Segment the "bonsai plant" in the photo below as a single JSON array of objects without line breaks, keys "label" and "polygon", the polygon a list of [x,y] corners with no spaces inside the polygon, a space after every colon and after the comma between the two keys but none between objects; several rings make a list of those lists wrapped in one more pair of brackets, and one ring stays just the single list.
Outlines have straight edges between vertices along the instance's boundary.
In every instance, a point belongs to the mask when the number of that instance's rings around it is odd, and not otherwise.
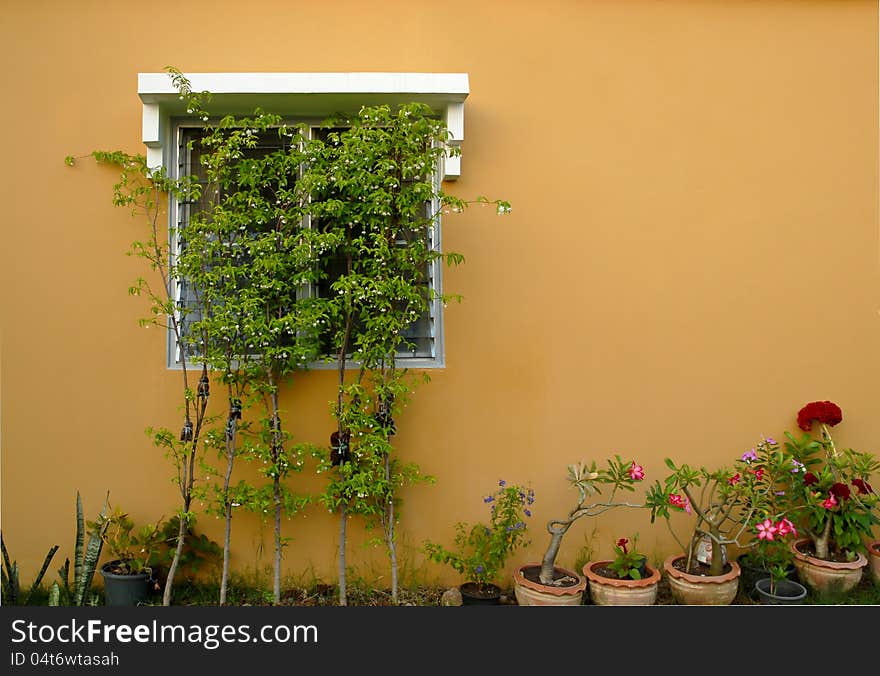
[{"label": "bonsai plant", "polygon": [[[568,466],[568,480],[578,491],[578,501],[565,518],[550,520],[547,525],[550,540],[540,563],[529,563],[519,567],[514,573],[514,587],[519,605],[544,605],[580,605],[586,583],[579,573],[556,566],[556,560],[564,537],[574,522],[584,517],[594,517],[616,507],[644,507],[642,504],[623,501],[616,499],[618,491],[634,491],[634,485],[645,478],[644,468],[633,460],[626,462],[618,455],[607,460],[608,468],[598,469],[595,461],[588,465],[582,462]],[[605,498],[600,498],[602,486],[610,487],[610,494]]]},{"label": "bonsai plant", "polygon": [[653,605],[656,601],[661,574],[658,569],[648,565],[646,556],[637,549],[638,533],[632,539],[624,538],[618,539],[614,546],[615,557],[611,560],[590,561],[583,566],[583,574],[587,579],[591,601],[596,605]]},{"label": "bonsai plant", "polygon": [[[646,504],[651,510],[652,524],[658,516],[664,518],[681,551],[668,557],[663,566],[677,603],[703,605],[724,605],[732,603],[737,594],[741,569],[738,563],[727,556],[728,545],[744,548],[752,526],[758,516],[771,518],[773,483],[763,466],[754,467],[749,463],[758,457],[755,449],[750,449],[731,466],[712,471],[705,467],[693,468],[686,464],[676,465],[669,457],[665,461],[670,473],[662,484],[657,480],[648,492]],[[683,541],[671,526],[672,514],[686,513],[692,520],[687,540]],[[757,448],[767,448],[773,445],[762,439]]]},{"label": "bonsai plant", "polygon": [[431,560],[449,565],[464,577],[465,582],[459,586],[464,604],[499,603],[502,591],[499,582],[500,575],[510,555],[517,549],[528,545],[526,519],[531,516],[530,506],[535,502],[533,489],[508,484],[502,479],[495,492],[483,499],[489,505],[490,517],[488,524],[478,523],[471,525],[461,522],[456,525],[455,548],[449,549],[437,543],[426,542],[425,550]]},{"label": "bonsai plant", "polygon": [[[834,587],[846,592],[858,583],[867,564],[865,540],[872,539],[873,528],[880,522],[878,497],[868,480],[880,469],[880,462],[870,453],[857,451],[850,448],[838,449],[832,439],[830,428],[840,423],[843,419],[841,408],[831,401],[815,401],[807,404],[798,411],[797,424],[804,433],[799,439],[787,431],[785,447],[792,466],[786,490],[792,519],[803,536],[791,543],[795,565],[802,580],[815,590],[829,591]],[[818,423],[818,435],[811,434]]]}]

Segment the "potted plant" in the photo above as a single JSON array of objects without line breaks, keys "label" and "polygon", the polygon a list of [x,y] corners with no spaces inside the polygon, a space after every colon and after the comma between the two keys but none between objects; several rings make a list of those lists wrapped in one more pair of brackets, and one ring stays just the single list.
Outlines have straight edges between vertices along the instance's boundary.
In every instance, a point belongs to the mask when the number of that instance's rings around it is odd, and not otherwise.
[{"label": "potted plant", "polygon": [[431,560],[449,565],[466,579],[459,587],[464,605],[500,605],[502,590],[498,583],[502,571],[510,555],[517,549],[528,545],[526,519],[531,516],[530,508],[535,499],[533,489],[508,484],[502,479],[495,492],[483,499],[489,505],[490,515],[489,524],[479,523],[472,525],[462,522],[456,523],[455,548],[451,549],[429,541],[425,543],[425,550]]},{"label": "potted plant", "polygon": [[[581,605],[586,584],[585,578],[578,573],[556,565],[556,561],[563,538],[575,521],[588,516],[595,517],[615,507],[642,507],[643,505],[621,501],[616,498],[618,491],[634,491],[634,484],[644,479],[644,469],[633,460],[626,462],[618,455],[607,460],[608,468],[598,469],[595,460],[589,466],[582,462],[568,466],[568,480],[578,491],[578,501],[565,518],[552,520],[547,524],[550,540],[540,563],[526,563],[514,571],[514,589],[519,605]],[[611,487],[607,498],[595,497],[601,495],[601,486]]]},{"label": "potted plant", "polygon": [[163,541],[162,518],[155,524],[148,524],[138,529],[128,514],[116,507],[114,511],[106,516],[88,524],[92,532],[100,535],[112,558],[101,566],[100,571],[104,579],[105,606],[137,606],[146,599],[149,592],[159,590],[160,586],[153,576],[153,567],[157,560]]},{"label": "potted plant", "polygon": [[766,570],[768,574],[757,579],[754,583],[754,590],[761,603],[769,605],[800,605],[807,596],[807,589],[797,581],[790,579],[790,570],[792,566],[793,555],[789,541],[797,537],[797,531],[793,523],[785,517],[775,522],[768,518],[756,526],[757,531],[756,560],[762,569]]},{"label": "potted plant", "polygon": [[647,564],[647,557],[637,549],[638,533],[631,540],[624,538],[618,539],[614,547],[615,559],[590,562],[583,566],[583,573],[588,582],[590,598],[594,605],[652,605],[656,602],[659,583],[661,579],[660,570]]},{"label": "potted plant", "polygon": [[786,489],[793,465],[790,457],[772,437],[762,439],[740,458],[742,473],[749,478],[749,497],[752,508],[752,515],[744,536],[752,536],[736,558],[741,569],[740,589],[752,598],[761,597],[756,585],[761,580],[779,581],[784,578],[796,580],[796,570],[793,564],[793,556],[788,549],[788,543],[797,533],[794,525],[788,517],[790,506]]},{"label": "potted plant", "polygon": [[[681,551],[670,556],[664,561],[663,570],[668,578],[673,597],[677,603],[685,605],[727,605],[732,603],[737,594],[741,569],[736,560],[728,560],[727,547],[733,545],[744,549],[749,528],[758,514],[766,515],[769,508],[768,496],[773,492],[763,467],[751,467],[750,460],[757,458],[756,449],[750,449],[730,467],[714,470],[703,467],[693,468],[686,464],[678,466],[668,457],[665,462],[671,471],[662,484],[657,480],[649,492],[646,503],[651,509],[651,522],[659,516],[664,518]],[[672,514],[688,514],[692,520],[687,542],[681,540],[671,524]],[[758,448],[768,447],[771,440],[762,440]]]},{"label": "potted plant", "polygon": [[[795,565],[802,581],[814,590],[847,592],[857,585],[867,564],[865,540],[872,538],[872,530],[880,521],[878,513],[878,497],[869,483],[870,476],[880,470],[880,462],[870,453],[857,451],[850,448],[837,449],[829,429],[842,421],[842,410],[832,401],[815,401],[807,404],[798,411],[797,424],[804,433],[799,439],[787,431],[785,447],[790,456],[793,469],[789,476],[787,494],[791,503],[791,517],[803,536],[790,543]],[[818,422],[818,436],[811,433]]]},{"label": "potted plant", "polygon": [[867,548],[870,574],[872,579],[875,584],[880,585],[880,539],[876,539],[868,543]]}]

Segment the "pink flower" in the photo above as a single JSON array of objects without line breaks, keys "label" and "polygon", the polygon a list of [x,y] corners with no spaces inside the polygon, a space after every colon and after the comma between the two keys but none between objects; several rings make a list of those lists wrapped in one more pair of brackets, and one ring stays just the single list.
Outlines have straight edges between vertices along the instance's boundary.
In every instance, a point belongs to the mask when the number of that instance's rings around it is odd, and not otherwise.
[{"label": "pink flower", "polygon": [[741,477],[740,473],[737,473],[727,479],[728,484],[732,486],[733,486],[739,483],[741,479]]},{"label": "pink flower", "polygon": [[778,527],[772,523],[770,519],[766,519],[763,523],[758,524],[756,528],[758,532],[758,536],[759,540],[765,540],[772,541],[777,533],[778,531]]},{"label": "pink flower", "polygon": [[824,502],[823,500],[822,506],[827,509],[832,509],[836,507],[838,503],[836,499],[833,494],[829,494],[829,496]]},{"label": "pink flower", "polygon": [[797,531],[793,523],[788,519],[786,518],[779,521],[776,525],[777,531],[780,536],[791,534],[795,537],[797,537]]},{"label": "pink flower", "polygon": [[639,465],[634,461],[633,461],[629,470],[629,475],[631,480],[635,481],[639,481],[644,479],[645,475],[643,467]]},{"label": "pink flower", "polygon": [[691,509],[688,498],[677,494],[671,494],[669,497],[669,503],[673,506],[683,510],[690,515]]}]

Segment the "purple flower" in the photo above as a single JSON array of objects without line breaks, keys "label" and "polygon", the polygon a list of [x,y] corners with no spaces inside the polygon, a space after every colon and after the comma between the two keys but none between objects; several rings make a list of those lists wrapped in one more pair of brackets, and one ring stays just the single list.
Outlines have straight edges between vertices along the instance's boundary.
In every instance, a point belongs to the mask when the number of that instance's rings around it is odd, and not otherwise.
[{"label": "purple flower", "polygon": [[748,463],[749,462],[754,461],[758,459],[755,449],[751,449],[746,452],[741,456],[741,460]]},{"label": "purple flower", "polygon": [[531,517],[531,511],[525,508],[524,513],[527,517]]},{"label": "purple flower", "polygon": [[770,437],[765,439],[766,442],[771,445],[776,445],[777,442],[776,442],[774,438]]},{"label": "purple flower", "polygon": [[805,470],[805,465],[796,459],[792,458],[792,466],[791,473],[796,473]]},{"label": "purple flower", "polygon": [[501,487],[505,487],[506,485],[506,481],[502,479],[502,480],[499,481],[499,486]]},{"label": "purple flower", "polygon": [[483,571],[483,567],[482,565],[478,565],[476,568],[476,572],[478,573],[482,573]]},{"label": "purple flower", "polygon": [[484,498],[484,503],[488,503],[493,502],[495,498],[492,496],[488,496]]}]

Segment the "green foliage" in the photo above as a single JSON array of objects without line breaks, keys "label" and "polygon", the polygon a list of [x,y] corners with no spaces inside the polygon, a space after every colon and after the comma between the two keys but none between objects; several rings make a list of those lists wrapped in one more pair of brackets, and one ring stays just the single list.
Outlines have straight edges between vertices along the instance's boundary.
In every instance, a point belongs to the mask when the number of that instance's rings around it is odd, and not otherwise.
[{"label": "green foliage", "polygon": [[855,559],[856,553],[865,550],[864,540],[872,539],[874,529],[880,522],[880,499],[869,483],[880,468],[880,463],[872,454],[851,449],[837,449],[826,425],[822,424],[820,434],[816,438],[807,431],[799,438],[786,431],[785,451],[789,454],[788,463],[795,471],[788,472],[786,488],[791,518],[812,541],[816,555],[820,558],[841,557]]},{"label": "green foliage", "polygon": [[112,571],[118,574],[133,575],[145,572],[152,573],[153,566],[157,563],[160,551],[166,541],[161,519],[154,524],[147,524],[138,528],[130,517],[117,506],[111,513],[101,515],[97,520],[88,522],[89,532],[101,537],[108,549],[115,564]]},{"label": "green foliage", "polygon": [[[185,543],[179,559],[179,571],[186,578],[192,579],[198,577],[204,570],[216,568],[222,553],[222,549],[220,545],[203,533],[197,532],[195,518],[191,518],[188,523],[185,534]],[[180,527],[180,517],[175,515],[161,523],[161,529],[159,540],[161,544],[156,558],[158,567],[167,567],[173,559],[176,549],[176,542]]]},{"label": "green foliage", "polygon": [[[649,489],[645,505],[651,509],[651,522],[660,517],[670,523],[673,514],[685,513],[691,517],[691,527],[688,544],[684,543],[671,531],[687,555],[688,572],[695,572],[698,563],[708,563],[711,575],[721,575],[726,558],[726,547],[731,544],[741,548],[749,547],[757,523],[769,518],[775,520],[783,518],[784,514],[778,503],[776,494],[778,483],[791,466],[782,461],[774,439],[763,439],[729,466],[714,470],[704,467],[694,468],[686,464],[677,465],[668,457],[665,462],[670,471],[662,484],[658,481]],[[708,539],[711,546],[711,555],[701,562],[697,550],[698,542]]]},{"label": "green foliage", "polygon": [[[76,529],[74,549],[74,567],[73,580],[70,579],[70,559],[66,558],[64,564],[58,571],[60,583],[54,582],[50,589],[49,598],[49,605],[87,606],[96,604],[97,598],[92,592],[92,583],[103,548],[103,539],[101,529],[87,528],[80,494],[77,490],[76,499]],[[109,493],[96,521],[101,522],[106,518],[109,505]]]},{"label": "green foliage", "polygon": [[[170,178],[163,169],[150,170],[143,155],[98,151],[91,154],[96,161],[120,168],[120,177],[113,187],[113,202],[149,220],[149,236],[132,244],[130,253],[145,260],[153,276],[135,280],[128,293],[149,298],[149,314],[140,324],[167,326],[173,331],[183,356],[183,427],[179,436],[167,428],[148,429],[154,443],[173,460],[183,503],[180,515],[189,519],[192,498],[206,494],[195,485],[196,456],[202,437],[228,461],[215,489],[213,511],[231,519],[233,504],[261,513],[295,513],[309,502],[286,487],[289,473],[301,470],[305,454],[321,456],[321,469],[334,469],[333,478],[321,499],[330,509],[346,508],[384,526],[387,544],[392,545],[401,485],[431,479],[393,456],[394,416],[401,411],[418,379],[397,366],[397,355],[415,349],[406,332],[414,321],[457,296],[439,294],[428,282],[440,264],[457,265],[465,261],[461,253],[440,251],[436,230],[439,211],[460,212],[470,204],[494,205],[498,215],[510,212],[510,203],[479,196],[470,202],[441,191],[435,171],[444,153],[456,153],[445,126],[426,105],[363,107],[357,114],[329,119],[320,138],[309,138],[304,125],[286,125],[280,116],[257,109],[251,116],[226,116],[218,121],[208,113],[210,92],[194,92],[187,78],[175,67],[166,68],[189,114],[205,122],[205,133],[189,145],[204,169],[203,174]],[[341,379],[333,411],[347,456],[335,459],[307,445],[295,442],[289,424],[283,426],[278,396],[293,375],[323,357],[337,359]],[[243,403],[222,431],[212,428],[218,419],[206,416],[209,367],[229,389],[229,400]],[[167,241],[159,236],[158,213],[167,200],[197,204],[183,232],[172,227]],[[267,482],[262,487],[231,483],[232,463],[240,455],[259,463]],[[202,378],[196,391],[188,383],[187,358],[202,365]],[[177,302],[175,288],[178,280],[185,280],[195,299],[190,305]],[[357,373],[346,381],[347,364],[357,365]],[[268,138],[274,150],[259,147]],[[323,286],[330,294],[311,293]]]},{"label": "green foliage", "polygon": [[[2,552],[2,601],[3,605],[19,605],[21,593],[20,586],[20,574],[17,562],[10,559],[4,540],[0,531],[0,548]],[[39,571],[34,579],[28,592],[22,601],[22,605],[29,605],[33,599],[48,568],[59,546],[54,544],[49,550]]]},{"label": "green foliage", "polygon": [[609,563],[608,567],[616,574],[619,579],[627,579],[638,580],[642,579],[642,574],[644,564],[648,558],[637,549],[638,539],[638,534],[635,534],[631,541],[626,538],[621,538],[615,543],[614,548],[615,555],[613,560]]},{"label": "green foliage", "polygon": [[462,522],[455,525],[455,549],[447,549],[443,545],[426,541],[425,550],[431,560],[448,565],[463,575],[466,581],[472,581],[482,586],[497,582],[507,560],[514,551],[529,544],[526,519],[531,516],[530,506],[534,501],[534,490],[516,485],[508,485],[502,480],[494,493],[483,500],[490,505],[490,518],[488,524],[480,523],[472,525]]}]

